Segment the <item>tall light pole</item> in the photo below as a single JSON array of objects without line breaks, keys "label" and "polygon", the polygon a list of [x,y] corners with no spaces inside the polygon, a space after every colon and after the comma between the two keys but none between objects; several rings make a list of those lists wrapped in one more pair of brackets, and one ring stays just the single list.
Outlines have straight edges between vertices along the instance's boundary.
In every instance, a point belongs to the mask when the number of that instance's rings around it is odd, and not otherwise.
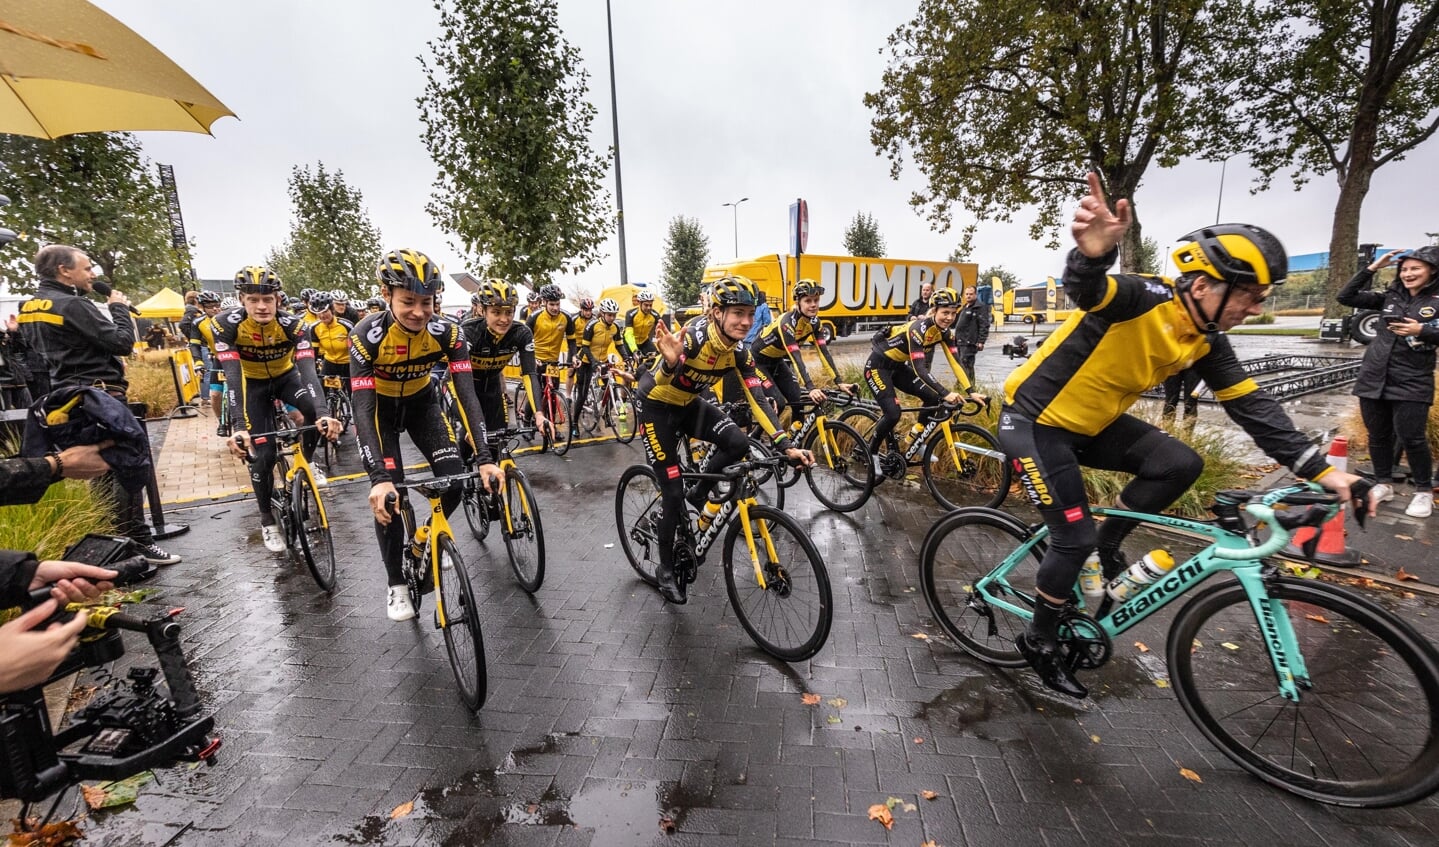
[{"label": "tall light pole", "polygon": [[620,265],[620,285],[628,285],[627,265],[625,239],[624,206],[623,202],[616,90],[612,25],[609,0],[606,1],[607,28],[609,51],[609,62],[615,165],[617,212],[617,229]]},{"label": "tall light pole", "polygon": [[734,211],[734,257],[739,258],[738,245],[737,222],[737,214],[738,206],[750,198],[744,197],[736,201],[728,203],[722,204],[722,207],[731,207]]}]

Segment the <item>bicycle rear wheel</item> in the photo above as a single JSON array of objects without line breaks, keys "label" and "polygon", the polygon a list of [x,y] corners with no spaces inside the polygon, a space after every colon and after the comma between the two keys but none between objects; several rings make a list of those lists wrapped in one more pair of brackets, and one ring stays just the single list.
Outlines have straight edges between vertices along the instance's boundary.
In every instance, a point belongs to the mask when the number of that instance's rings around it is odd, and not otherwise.
[{"label": "bicycle rear wheel", "polygon": [[802,661],[815,655],[824,645],[832,624],[833,608],[830,582],[820,554],[798,523],[780,510],[756,504],[748,509],[759,567],[766,584],[761,588],[755,573],[756,567],[742,532],[742,521],[737,515],[725,536],[724,569],[727,592],[740,624],[763,651],[786,662]]},{"label": "bicycle rear wheel", "polygon": [[[990,604],[974,590],[974,584],[994,570],[1031,535],[1027,527],[1004,512],[980,508],[968,508],[949,513],[929,529],[920,549],[920,576],[926,603],[943,630],[967,653],[999,667],[1023,667],[1027,664],[1015,647],[1015,638],[1026,629],[1027,620]],[[1001,581],[991,582],[988,591],[1021,606],[1033,606],[1033,581],[1046,546],[1042,543]]]},{"label": "bicycle rear wheel", "polygon": [[475,540],[483,542],[488,535],[490,520],[484,499],[487,495],[481,490],[479,481],[475,479],[465,481],[462,496],[462,505],[467,523]]},{"label": "bicycle rear wheel", "polygon": [[571,411],[571,418],[584,434],[591,437],[597,436],[602,422],[601,418],[603,403],[602,386],[597,384],[592,384],[586,398],[573,398],[573,405]]},{"label": "bicycle rear wheel", "polygon": [[467,568],[452,538],[446,533],[437,539],[437,550],[440,561],[437,597],[438,607],[436,620],[445,619],[441,629],[462,701],[472,710],[480,709],[487,695],[487,671],[478,605]]},{"label": "bicycle rear wheel", "polygon": [[540,514],[532,490],[524,473],[515,467],[506,474],[505,484],[504,517],[506,524],[503,534],[511,566],[520,585],[528,593],[534,594],[542,584],[545,572],[544,540]]},{"label": "bicycle rear wheel", "polygon": [[873,430],[879,419],[879,415],[876,411],[863,407],[849,407],[839,414],[838,421],[847,425],[854,429],[868,445],[872,437]]},{"label": "bicycle rear wheel", "polygon": [[326,592],[333,591],[336,584],[336,563],[331,535],[327,520],[319,501],[319,494],[307,473],[297,473],[291,485],[290,511],[293,532],[299,543],[301,556],[318,586]]},{"label": "bicycle rear wheel", "polygon": [[815,464],[803,472],[810,488],[818,500],[830,509],[841,512],[855,511],[866,503],[874,486],[874,470],[867,444],[856,430],[844,423],[825,420],[823,438],[817,425],[806,438],[804,448],[813,452]]},{"label": "bicycle rear wheel", "polygon": [[662,510],[661,494],[655,474],[648,465],[632,465],[623,471],[617,486],[615,498],[615,510],[618,533],[623,551],[630,565],[643,581],[652,586],[658,584],[655,574],[660,562],[658,538],[658,524]]},{"label": "bicycle rear wheel", "polygon": [[1292,623],[1309,679],[1298,681],[1301,699],[1292,703],[1279,695],[1265,633],[1241,584],[1231,583],[1210,589],[1187,604],[1177,615],[1168,637],[1167,658],[1174,690],[1187,714],[1210,741],[1249,773],[1305,798],[1338,805],[1375,808],[1419,801],[1439,788],[1439,656],[1412,628],[1376,604],[1343,589],[1313,581],[1280,578],[1265,585]]},{"label": "bicycle rear wheel", "polygon": [[967,424],[951,424],[955,448],[952,452],[940,431],[932,436],[923,453],[924,480],[931,494],[947,511],[972,506],[998,507],[1008,495],[1013,470],[993,434],[979,427]]},{"label": "bicycle rear wheel", "polygon": [[568,399],[561,389],[557,386],[545,392],[546,399],[546,414],[550,419],[554,427],[553,452],[561,456],[568,452],[572,438],[572,430]]}]

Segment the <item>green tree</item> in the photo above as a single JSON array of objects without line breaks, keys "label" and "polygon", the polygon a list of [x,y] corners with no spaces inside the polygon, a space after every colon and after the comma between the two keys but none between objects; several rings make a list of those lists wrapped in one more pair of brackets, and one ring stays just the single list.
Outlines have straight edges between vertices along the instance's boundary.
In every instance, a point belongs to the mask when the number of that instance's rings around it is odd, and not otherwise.
[{"label": "green tree", "polygon": [[1003,290],[1008,291],[1022,283],[1018,275],[1000,266],[996,265],[981,271],[977,277],[979,285],[989,284],[994,277],[998,277],[1002,282]]},{"label": "green tree", "polygon": [[676,306],[697,302],[702,278],[710,257],[708,236],[704,232],[697,219],[676,216],[670,220],[665,241],[665,252],[662,264],[661,282],[666,302]]},{"label": "green tree", "polygon": [[847,255],[861,257],[883,257],[885,253],[885,242],[879,230],[876,219],[870,214],[857,212],[844,233],[843,242]]},{"label": "green tree", "polygon": [[420,58],[428,81],[421,99],[423,140],[440,172],[427,208],[439,227],[456,237],[455,248],[485,274],[541,282],[557,272],[582,270],[602,257],[600,247],[614,227],[613,213],[602,184],[612,153],[597,154],[590,146],[590,126],[597,110],[586,98],[588,74],[581,68],[579,53],[560,36],[555,0],[436,0],[443,35]]},{"label": "green tree", "polygon": [[294,294],[305,287],[344,290],[353,297],[367,298],[374,287],[374,269],[383,249],[379,232],[371,222],[360,191],[346,182],[342,171],[329,172],[320,161],[313,171],[308,167],[294,166],[289,181],[288,191],[292,204],[291,230],[284,244],[271,250],[266,262],[280,277],[289,293]]},{"label": "green tree", "polygon": [[[1215,70],[1226,47],[1221,36],[1243,0],[1171,0],[1162,4],[1105,0],[920,0],[918,14],[888,37],[889,62],[879,91],[865,95],[864,103],[873,110],[871,141],[890,161],[895,179],[909,157],[928,183],[910,199],[938,231],[948,231],[955,206],[979,220],[1008,221],[1020,207],[1037,207],[1030,235],[1056,248],[1062,207],[1083,193],[1085,171],[1099,172],[1111,201],[1133,198],[1149,165],[1169,166],[1204,149],[1224,114],[1224,83]],[[1131,271],[1142,235],[1137,216],[1121,249],[1124,268]],[[969,254],[975,223],[964,227],[961,252]]]},{"label": "green tree", "polygon": [[1275,174],[1287,170],[1297,188],[1314,175],[1332,175],[1339,189],[1330,234],[1327,308],[1335,315],[1343,310],[1332,297],[1356,270],[1362,207],[1376,172],[1431,139],[1439,125],[1439,2],[1404,0],[1275,0],[1259,5],[1254,21],[1235,30],[1254,34],[1252,49],[1243,51],[1245,71],[1239,93],[1245,102],[1245,130],[1233,136],[1259,172],[1258,188],[1267,188]]},{"label": "green tree", "polygon": [[21,234],[21,239],[0,253],[0,277],[15,293],[32,291],[36,282],[30,260],[39,247],[47,243],[68,243],[84,251],[102,268],[111,284],[129,294],[136,302],[166,286],[181,288],[186,281],[184,270],[189,264],[189,246],[174,250],[166,200],[156,172],[133,135],[125,133],[87,133],[52,141],[0,133],[0,191],[13,201],[0,215],[0,220]]},{"label": "green tree", "polygon": [[1159,245],[1155,239],[1146,237],[1139,242],[1137,254],[1133,263],[1135,272],[1159,275],[1162,270],[1162,264]]}]

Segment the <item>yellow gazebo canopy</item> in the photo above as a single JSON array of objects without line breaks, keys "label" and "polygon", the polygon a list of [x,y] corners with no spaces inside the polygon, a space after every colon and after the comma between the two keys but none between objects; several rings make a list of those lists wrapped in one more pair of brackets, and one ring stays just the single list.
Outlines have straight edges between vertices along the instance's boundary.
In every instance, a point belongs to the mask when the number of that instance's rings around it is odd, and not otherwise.
[{"label": "yellow gazebo canopy", "polygon": [[184,316],[185,303],[182,295],[167,287],[162,289],[154,295],[137,306],[140,312],[140,316],[149,319],[178,320]]}]

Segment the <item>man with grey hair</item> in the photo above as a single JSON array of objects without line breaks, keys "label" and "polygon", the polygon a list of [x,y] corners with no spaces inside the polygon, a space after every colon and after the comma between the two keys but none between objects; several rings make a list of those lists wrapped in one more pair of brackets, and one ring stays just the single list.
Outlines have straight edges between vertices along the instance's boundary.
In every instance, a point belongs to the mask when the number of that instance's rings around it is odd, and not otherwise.
[{"label": "man with grey hair", "polygon": [[[22,306],[19,322],[34,355],[49,369],[52,391],[80,386],[98,388],[126,403],[127,382],[123,357],[131,355],[136,338],[128,300],[120,291],[112,291],[107,300],[108,317],[87,297],[93,289],[97,271],[88,255],[73,246],[53,244],[42,247],[33,260],[39,282],[35,296]],[[144,489],[128,490],[110,474],[100,480],[101,488],[109,489],[117,506],[117,531],[137,542],[149,562],[156,564],[176,564],[182,559],[158,547],[144,518]]]}]

